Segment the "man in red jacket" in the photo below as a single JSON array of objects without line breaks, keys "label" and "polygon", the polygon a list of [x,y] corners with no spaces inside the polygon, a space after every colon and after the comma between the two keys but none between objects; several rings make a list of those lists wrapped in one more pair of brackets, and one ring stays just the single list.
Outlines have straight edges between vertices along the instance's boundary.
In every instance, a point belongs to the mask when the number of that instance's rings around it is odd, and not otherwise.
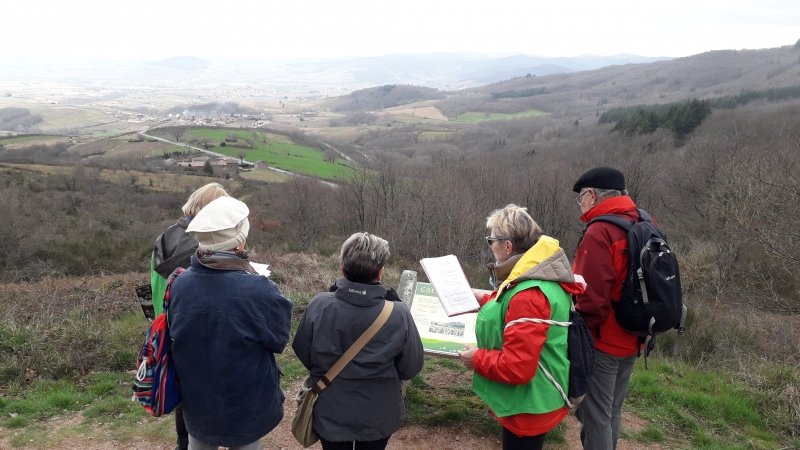
[{"label": "man in red jacket", "polygon": [[[595,354],[591,381],[585,398],[575,413],[582,424],[581,439],[584,449],[615,449],[620,428],[622,406],[627,393],[633,366],[640,348],[640,338],[622,329],[616,320],[612,303],[619,301],[628,266],[626,231],[611,223],[599,221],[589,225],[578,246],[574,262],[573,272],[583,276],[587,284],[586,292],[576,296],[576,308],[582,315],[595,339]],[[601,215],[612,214],[636,221],[639,217],[636,204],[627,194],[624,176],[620,171],[607,167],[597,167],[586,172],[574,184],[573,190],[579,194],[577,198],[582,213],[580,220],[586,223]]]}]

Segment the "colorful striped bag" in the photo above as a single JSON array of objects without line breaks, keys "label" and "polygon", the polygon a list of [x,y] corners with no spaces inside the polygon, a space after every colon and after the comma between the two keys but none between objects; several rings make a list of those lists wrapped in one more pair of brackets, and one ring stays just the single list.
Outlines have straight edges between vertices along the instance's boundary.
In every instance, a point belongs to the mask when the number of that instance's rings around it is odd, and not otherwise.
[{"label": "colorful striped bag", "polygon": [[183,272],[184,268],[177,268],[170,276],[167,282],[167,287],[164,297],[164,311],[152,323],[148,331],[137,360],[137,371],[133,386],[133,399],[139,402],[147,412],[156,417],[172,412],[180,402],[180,394],[177,376],[171,361],[171,342],[167,317],[172,281]]}]

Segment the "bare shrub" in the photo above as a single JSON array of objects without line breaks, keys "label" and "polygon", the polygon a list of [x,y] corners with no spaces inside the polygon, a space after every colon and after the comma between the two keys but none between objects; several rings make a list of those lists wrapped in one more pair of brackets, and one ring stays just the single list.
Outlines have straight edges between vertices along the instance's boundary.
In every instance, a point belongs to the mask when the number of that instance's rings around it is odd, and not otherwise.
[{"label": "bare shrub", "polygon": [[307,178],[295,177],[286,184],[286,218],[288,227],[306,250],[314,250],[317,244],[323,236],[323,232],[328,228],[329,220],[329,209],[332,187],[323,184],[318,180]]}]

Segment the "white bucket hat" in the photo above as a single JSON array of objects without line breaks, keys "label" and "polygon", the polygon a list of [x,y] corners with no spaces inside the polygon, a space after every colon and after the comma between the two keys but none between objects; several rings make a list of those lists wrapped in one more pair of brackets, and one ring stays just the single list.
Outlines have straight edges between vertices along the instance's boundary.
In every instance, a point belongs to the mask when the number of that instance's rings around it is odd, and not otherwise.
[{"label": "white bucket hat", "polygon": [[224,250],[232,250],[238,247],[243,248],[249,232],[249,223],[248,219],[249,209],[246,204],[232,197],[223,196],[214,200],[201,209],[188,225],[187,230],[199,243],[199,250],[219,251]]}]

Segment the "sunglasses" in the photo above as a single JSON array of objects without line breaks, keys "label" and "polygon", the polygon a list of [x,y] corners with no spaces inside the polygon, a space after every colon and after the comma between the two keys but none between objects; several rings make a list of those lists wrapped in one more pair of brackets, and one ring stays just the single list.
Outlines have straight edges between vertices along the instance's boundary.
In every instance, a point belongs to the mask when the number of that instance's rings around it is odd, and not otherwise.
[{"label": "sunglasses", "polygon": [[509,239],[504,237],[500,237],[486,236],[485,238],[488,245],[491,246],[493,242],[498,241],[505,240],[509,240]]}]

